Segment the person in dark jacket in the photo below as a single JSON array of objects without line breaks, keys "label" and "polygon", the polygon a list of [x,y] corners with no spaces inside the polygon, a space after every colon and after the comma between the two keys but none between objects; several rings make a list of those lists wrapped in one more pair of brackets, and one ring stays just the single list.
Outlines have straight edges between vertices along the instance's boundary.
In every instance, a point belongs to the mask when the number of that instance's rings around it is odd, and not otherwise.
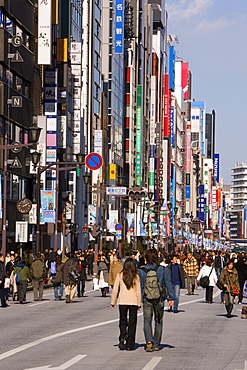
[{"label": "person in dark jacket", "polygon": [[46,267],[44,262],[41,257],[41,253],[38,253],[36,257],[32,263],[31,264],[30,269],[30,273],[32,278],[33,288],[34,297],[34,301],[42,300],[43,296],[43,292],[44,280],[46,276]]},{"label": "person in dark jacket", "polygon": [[0,253],[0,291],[1,307],[4,308],[9,306],[7,305],[4,293],[4,289],[5,275],[5,264],[4,266],[5,259],[2,253]]},{"label": "person in dark jacket", "polygon": [[87,277],[86,274],[86,270],[87,262],[86,262],[84,254],[81,254],[79,257],[78,265],[80,272],[80,276],[77,283],[77,296],[79,297],[83,297],[85,290],[85,282]]},{"label": "person in dark jacket", "polygon": [[16,277],[18,273],[21,281],[17,282],[18,299],[22,305],[26,299],[26,293],[27,289],[28,281],[31,281],[31,278],[30,271],[27,265],[26,266],[26,262],[24,259],[19,262],[21,263],[17,263],[14,270],[14,274]]},{"label": "person in dark jacket", "polygon": [[92,250],[89,250],[89,252],[86,257],[86,260],[88,268],[88,275],[93,275],[93,267],[94,259],[94,255]]},{"label": "person in dark jacket", "polygon": [[[153,303],[147,300],[145,296],[144,290],[147,273],[141,268],[139,272],[143,305],[144,329],[144,334],[146,342],[146,352],[153,352],[153,350],[157,351],[160,349],[160,345],[162,334],[163,325],[164,303],[164,299],[161,297],[158,303]],[[173,306],[174,302],[174,290],[171,281],[169,272],[167,268],[163,266],[159,265],[159,266],[156,272],[160,287],[166,287],[168,294],[168,307]],[[147,265],[145,267],[146,270],[154,270],[158,264],[158,254],[156,249],[150,249],[145,253],[145,257]],[[153,315],[155,320],[155,329],[153,335],[152,325],[152,321]]]},{"label": "person in dark jacket", "polygon": [[181,288],[185,288],[185,279],[183,267],[179,264],[178,265],[178,260],[176,255],[174,255],[173,257],[172,255],[171,263],[169,263],[168,267],[170,272],[171,280],[174,290],[174,297],[175,295],[174,302],[174,306],[169,307],[168,311],[176,313],[178,313],[178,306],[179,302],[180,290]]},{"label": "person in dark jacket", "polygon": [[[63,266],[63,280],[65,288],[65,293],[66,303],[73,303],[77,285],[78,278],[79,278],[79,274],[78,261],[74,254],[75,253],[71,253],[70,252],[69,257],[66,261]],[[77,274],[78,276],[77,278],[76,276]]]},{"label": "person in dark jacket", "polygon": [[247,278],[247,266],[245,260],[246,259],[242,256],[239,256],[236,265],[235,263],[235,267],[238,272],[239,283],[240,289],[238,299],[238,303],[241,304],[243,299],[243,290],[245,282],[245,281]]}]

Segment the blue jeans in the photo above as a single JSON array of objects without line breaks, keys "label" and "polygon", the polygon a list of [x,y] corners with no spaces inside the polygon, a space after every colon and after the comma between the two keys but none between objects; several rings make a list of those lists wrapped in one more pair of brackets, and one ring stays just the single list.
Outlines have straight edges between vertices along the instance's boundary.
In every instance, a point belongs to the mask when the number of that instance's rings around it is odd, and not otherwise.
[{"label": "blue jeans", "polygon": [[173,286],[174,290],[174,294],[175,298],[174,299],[174,303],[173,310],[177,310],[178,308],[179,301],[180,291],[180,285],[175,285]]},{"label": "blue jeans", "polygon": [[217,279],[219,279],[222,271],[224,269],[220,267],[217,267],[216,270]]},{"label": "blue jeans", "polygon": [[[55,284],[54,287],[54,296],[55,300],[59,300],[59,296],[62,297],[63,295],[63,291],[64,287],[62,282]],[[59,294],[58,292],[59,290]]]},{"label": "blue jeans", "polygon": [[[163,323],[164,305],[164,301],[160,301],[158,304],[154,305],[152,303],[145,301],[143,304],[144,329],[144,334],[146,342],[146,343],[151,342],[153,343],[154,348],[158,348],[160,345],[162,335]],[[154,316],[155,326],[154,330],[154,334],[153,336],[152,324],[153,314]]]}]

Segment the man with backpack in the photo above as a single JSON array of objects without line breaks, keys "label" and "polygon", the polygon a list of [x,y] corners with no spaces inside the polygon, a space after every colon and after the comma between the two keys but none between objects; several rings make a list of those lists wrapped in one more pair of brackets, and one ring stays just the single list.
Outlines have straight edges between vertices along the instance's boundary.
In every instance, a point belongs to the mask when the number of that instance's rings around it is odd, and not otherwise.
[{"label": "man with backpack", "polygon": [[44,280],[46,276],[46,267],[44,262],[42,258],[41,257],[41,253],[39,252],[35,257],[34,261],[31,263],[30,270],[30,274],[32,278],[33,288],[34,297],[34,301],[42,300],[43,298],[43,292]]},{"label": "man with backpack", "polygon": [[[174,290],[171,281],[169,272],[167,268],[158,264],[158,254],[156,249],[149,249],[145,254],[146,266],[141,268],[139,271],[139,275],[140,279],[143,305],[144,329],[144,334],[146,342],[146,352],[159,351],[162,334],[163,325],[164,303],[166,296],[166,291],[168,294],[168,306],[171,307],[174,303]],[[154,335],[152,328],[152,319],[154,315],[155,324]]]}]

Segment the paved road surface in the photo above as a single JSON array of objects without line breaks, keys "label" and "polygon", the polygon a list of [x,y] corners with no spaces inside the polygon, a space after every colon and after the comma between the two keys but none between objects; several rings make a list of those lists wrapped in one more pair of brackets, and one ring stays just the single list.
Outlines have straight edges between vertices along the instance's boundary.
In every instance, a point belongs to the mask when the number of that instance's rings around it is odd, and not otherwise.
[{"label": "paved road surface", "polygon": [[110,297],[102,298],[99,291],[92,291],[92,283],[88,282],[86,286],[87,293],[85,297],[76,299],[76,304],[67,304],[63,301],[53,301],[53,290],[45,290],[43,302],[33,302],[33,292],[28,293],[28,303],[24,305],[10,301],[10,308],[0,309],[1,330],[0,365],[1,370],[49,369],[92,370],[183,370],[247,370],[247,320],[240,319],[241,305],[236,305],[233,312],[234,317],[230,319],[225,318],[225,306],[220,304],[219,291],[215,291],[215,303],[211,305],[205,303],[203,290],[198,289],[195,296],[186,296],[186,290],[181,290],[180,310],[179,314],[165,312],[163,340],[161,351],[153,353],[146,353],[142,328],[142,312],[139,313],[135,350],[130,352],[118,350],[118,309],[110,309]]}]

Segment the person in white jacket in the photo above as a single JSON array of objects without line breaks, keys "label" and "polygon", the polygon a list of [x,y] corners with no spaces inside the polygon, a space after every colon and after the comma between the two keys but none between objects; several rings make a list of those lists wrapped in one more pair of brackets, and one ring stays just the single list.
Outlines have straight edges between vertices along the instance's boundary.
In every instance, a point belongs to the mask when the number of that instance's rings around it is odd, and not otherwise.
[{"label": "person in white jacket", "polygon": [[217,280],[218,280],[217,277],[215,269],[213,266],[214,262],[213,259],[209,258],[201,269],[197,278],[197,283],[199,283],[200,279],[205,276],[209,276],[209,285],[210,286],[206,287],[206,296],[205,298],[208,303],[212,304],[213,302],[213,289],[216,284]]}]

